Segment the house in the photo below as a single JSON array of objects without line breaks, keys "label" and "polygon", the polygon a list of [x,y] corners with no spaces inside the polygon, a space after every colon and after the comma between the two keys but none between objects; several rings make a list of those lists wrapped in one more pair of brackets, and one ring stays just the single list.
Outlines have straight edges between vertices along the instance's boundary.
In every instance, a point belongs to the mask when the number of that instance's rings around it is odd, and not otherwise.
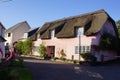
[{"label": "house", "polygon": [[0,59],[5,57],[5,48],[4,43],[6,40],[4,38],[5,27],[1,24],[3,23],[0,23]]},{"label": "house", "polygon": [[6,40],[5,45],[8,45],[10,48],[13,47],[13,44],[23,37],[24,33],[28,32],[28,31],[30,28],[29,23],[28,25],[27,21],[23,21],[25,22],[21,22],[13,26],[5,31],[5,38],[7,41]]},{"label": "house", "polygon": [[82,53],[89,52],[97,58],[97,61],[101,61],[101,55],[104,56],[104,61],[106,61],[111,60],[116,58],[117,53],[116,51],[108,50],[98,50],[100,51],[95,50],[93,46],[98,46],[100,45],[100,41],[102,34],[107,33],[108,33],[117,38],[118,37],[117,28],[113,19],[109,16],[107,12],[102,9],[97,11],[96,11],[89,13],[88,13],[81,15],[65,18],[50,22],[45,23],[37,32],[34,37],[37,37],[36,41],[34,41],[34,46],[33,51],[34,55],[38,55],[38,48],[40,44],[44,44],[45,45],[47,49],[46,54],[51,57],[56,57],[60,58],[64,53],[65,58],[70,59],[79,60],[83,60],[80,55],[79,53]]}]

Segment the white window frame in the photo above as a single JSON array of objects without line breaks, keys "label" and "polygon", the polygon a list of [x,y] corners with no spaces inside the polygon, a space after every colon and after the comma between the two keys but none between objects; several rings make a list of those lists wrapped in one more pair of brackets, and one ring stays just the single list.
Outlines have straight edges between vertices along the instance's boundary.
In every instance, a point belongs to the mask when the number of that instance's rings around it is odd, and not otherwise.
[{"label": "white window frame", "polygon": [[55,30],[51,30],[50,33],[50,37],[53,38],[55,37]]},{"label": "white window frame", "polygon": [[84,34],[84,28],[82,27],[78,27],[80,28],[76,28],[76,36],[78,37]]},{"label": "white window frame", "polygon": [[82,46],[78,47],[80,46],[75,46],[75,54],[83,53],[88,52],[92,51],[91,50],[91,46]]}]

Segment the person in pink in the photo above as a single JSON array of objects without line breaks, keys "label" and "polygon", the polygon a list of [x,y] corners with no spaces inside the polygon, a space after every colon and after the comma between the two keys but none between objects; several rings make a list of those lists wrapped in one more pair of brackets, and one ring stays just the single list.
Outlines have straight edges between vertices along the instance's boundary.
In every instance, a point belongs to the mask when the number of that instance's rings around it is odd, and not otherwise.
[{"label": "person in pink", "polygon": [[9,61],[13,58],[14,54],[13,50],[11,48],[10,50],[10,54],[6,59],[5,61]]}]

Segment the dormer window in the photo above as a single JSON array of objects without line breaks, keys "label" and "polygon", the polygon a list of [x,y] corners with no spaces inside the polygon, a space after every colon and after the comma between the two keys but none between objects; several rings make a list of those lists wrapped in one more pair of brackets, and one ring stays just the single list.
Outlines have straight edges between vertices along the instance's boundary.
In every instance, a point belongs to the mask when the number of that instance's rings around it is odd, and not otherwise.
[{"label": "dormer window", "polygon": [[37,39],[41,38],[40,37],[40,33],[37,34]]},{"label": "dormer window", "polygon": [[55,30],[51,30],[50,33],[50,37],[53,38],[55,37]]},{"label": "dormer window", "polygon": [[84,28],[83,27],[79,27],[75,29],[76,37],[78,37],[84,34]]}]

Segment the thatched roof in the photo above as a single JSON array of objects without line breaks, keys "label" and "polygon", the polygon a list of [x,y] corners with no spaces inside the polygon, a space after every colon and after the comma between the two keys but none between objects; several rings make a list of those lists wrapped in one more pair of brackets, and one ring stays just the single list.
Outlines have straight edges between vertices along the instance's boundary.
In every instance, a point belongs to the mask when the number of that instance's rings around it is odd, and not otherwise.
[{"label": "thatched roof", "polygon": [[[76,27],[84,27],[84,34],[86,35],[90,35],[98,33],[106,21],[109,19],[114,23],[114,22],[108,14],[102,9],[103,10],[100,10],[93,12],[77,16],[70,17],[54,21],[45,23],[39,30],[38,33],[39,34],[41,35],[41,39],[49,39],[50,37],[50,31],[54,29],[55,29],[55,36],[58,38],[64,38],[71,37],[75,37],[75,32],[74,32]],[[115,27],[115,24],[114,25]]]},{"label": "thatched roof", "polygon": [[28,38],[32,40],[36,40],[36,35],[35,35],[39,28],[33,28],[35,29],[30,29],[32,30],[28,31]]}]

